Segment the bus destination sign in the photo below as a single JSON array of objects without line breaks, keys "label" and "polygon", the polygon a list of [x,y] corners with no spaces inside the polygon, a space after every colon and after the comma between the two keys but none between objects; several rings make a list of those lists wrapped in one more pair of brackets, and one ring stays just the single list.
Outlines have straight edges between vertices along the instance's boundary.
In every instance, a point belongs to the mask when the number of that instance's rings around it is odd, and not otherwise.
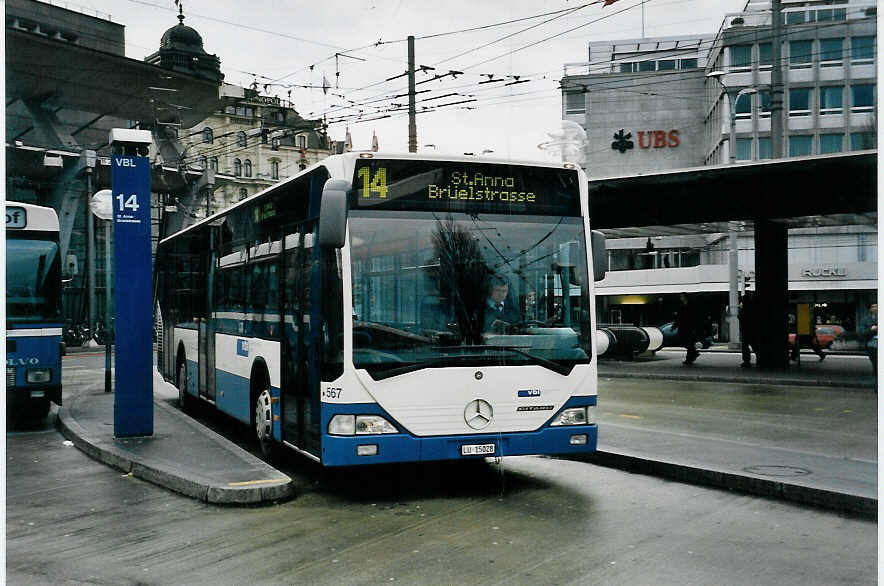
[{"label": "bus destination sign", "polygon": [[6,229],[23,229],[27,227],[27,213],[26,208],[14,206],[6,206]]},{"label": "bus destination sign", "polygon": [[579,216],[580,210],[578,176],[575,170],[502,164],[408,160],[371,160],[357,161],[350,207],[356,209],[443,211],[475,213],[490,213]]}]

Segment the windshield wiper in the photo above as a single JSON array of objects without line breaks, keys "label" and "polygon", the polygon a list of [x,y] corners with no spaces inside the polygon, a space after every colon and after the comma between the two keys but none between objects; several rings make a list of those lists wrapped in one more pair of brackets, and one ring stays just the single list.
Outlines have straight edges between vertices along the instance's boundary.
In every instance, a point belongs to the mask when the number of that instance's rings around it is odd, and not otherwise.
[{"label": "windshield wiper", "polygon": [[[504,350],[513,352],[530,359],[536,361],[541,365],[547,368],[565,376],[569,374],[571,369],[554,361],[528,352],[517,346],[493,345],[485,345],[483,346],[463,346],[441,347],[433,347],[433,349],[446,350],[450,349],[485,350]],[[487,353],[482,355],[487,357]]]},{"label": "windshield wiper", "polygon": [[[463,354],[461,355],[447,356],[427,361],[422,361],[408,364],[372,373],[372,377],[376,380],[380,380],[428,368],[435,368],[450,365],[453,360],[455,361],[463,359],[478,360],[485,360],[499,358],[482,354]],[[371,368],[367,369],[371,372]]]},{"label": "windshield wiper", "polygon": [[541,365],[561,375],[566,376],[570,373],[571,369],[552,360],[535,355],[525,351],[518,347],[510,346],[489,346],[491,347],[510,351],[536,361]]}]

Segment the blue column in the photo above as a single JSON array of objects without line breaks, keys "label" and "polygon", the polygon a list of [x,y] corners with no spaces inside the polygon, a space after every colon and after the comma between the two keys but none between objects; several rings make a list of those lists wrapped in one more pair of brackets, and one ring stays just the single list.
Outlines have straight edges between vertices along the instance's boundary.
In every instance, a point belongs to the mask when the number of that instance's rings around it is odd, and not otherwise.
[{"label": "blue column", "polygon": [[152,309],[151,224],[150,209],[150,167],[148,157],[113,155],[112,160],[112,178],[114,237],[114,274],[115,338],[116,346],[114,383],[115,391],[114,414],[114,435],[118,437],[149,436],[153,434]]}]

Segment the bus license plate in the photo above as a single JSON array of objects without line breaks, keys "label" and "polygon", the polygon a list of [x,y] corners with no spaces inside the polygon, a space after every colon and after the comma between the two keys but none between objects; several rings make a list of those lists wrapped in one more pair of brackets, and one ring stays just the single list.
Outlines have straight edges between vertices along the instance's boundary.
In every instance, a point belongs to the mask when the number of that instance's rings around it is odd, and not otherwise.
[{"label": "bus license plate", "polygon": [[495,453],[495,444],[479,444],[461,445],[461,456],[474,455],[491,455]]}]

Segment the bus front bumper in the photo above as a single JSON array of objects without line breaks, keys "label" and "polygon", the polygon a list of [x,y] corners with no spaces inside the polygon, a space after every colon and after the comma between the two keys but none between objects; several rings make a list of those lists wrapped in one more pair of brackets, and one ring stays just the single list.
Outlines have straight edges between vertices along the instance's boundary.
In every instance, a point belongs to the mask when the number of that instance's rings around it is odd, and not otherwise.
[{"label": "bus front bumper", "polygon": [[59,384],[55,385],[43,385],[39,386],[35,385],[23,386],[7,387],[6,394],[7,409],[32,402],[46,400],[53,402],[60,406],[62,405],[62,385]]},{"label": "bus front bumper", "polygon": [[351,466],[388,463],[467,459],[520,455],[549,454],[583,454],[593,452],[597,449],[598,428],[596,424],[567,426],[545,427],[533,432],[447,436],[419,437],[403,434],[351,436],[324,436],[322,450],[322,465],[327,466]]}]

